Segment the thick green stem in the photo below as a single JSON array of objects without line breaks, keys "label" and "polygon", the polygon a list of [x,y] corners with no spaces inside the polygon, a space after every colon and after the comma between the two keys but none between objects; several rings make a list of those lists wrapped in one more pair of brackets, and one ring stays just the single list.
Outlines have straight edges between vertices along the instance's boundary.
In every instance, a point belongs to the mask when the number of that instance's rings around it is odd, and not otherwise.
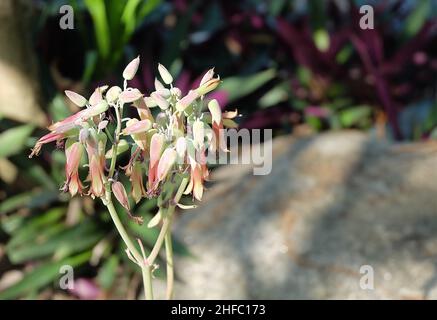
[{"label": "thick green stem", "polygon": [[160,208],[161,211],[164,216],[163,223],[162,227],[154,246],[148,258],[149,265],[152,265],[158,255],[164,241],[165,236],[167,232],[172,232],[169,230],[170,224],[170,220],[174,212],[176,205],[179,201],[188,183],[188,178],[183,178],[176,194],[173,200],[174,204],[170,205],[167,210]]},{"label": "thick green stem", "polygon": [[133,256],[140,264],[142,271],[143,281],[144,285],[145,299],[148,300],[152,300],[153,296],[152,283],[150,265],[144,259],[144,258],[134,245],[129,236],[120,219],[112,202],[110,192],[107,191],[106,197],[107,197],[105,204],[107,207],[111,217],[118,232],[122,238],[129,251],[131,252]]},{"label": "thick green stem", "polygon": [[145,299],[148,300],[153,300],[153,295],[152,278],[152,274],[150,268],[150,267],[148,264],[143,267],[142,266],[142,271],[143,283],[145,294]]},{"label": "thick green stem", "polygon": [[[166,234],[165,239],[166,261],[166,267],[167,273],[166,271],[167,281],[167,291],[166,296],[169,301],[173,298],[174,286],[174,271],[173,254],[172,237],[171,232],[171,228],[169,228],[169,230]],[[170,219],[170,227],[171,225],[171,217]]]}]

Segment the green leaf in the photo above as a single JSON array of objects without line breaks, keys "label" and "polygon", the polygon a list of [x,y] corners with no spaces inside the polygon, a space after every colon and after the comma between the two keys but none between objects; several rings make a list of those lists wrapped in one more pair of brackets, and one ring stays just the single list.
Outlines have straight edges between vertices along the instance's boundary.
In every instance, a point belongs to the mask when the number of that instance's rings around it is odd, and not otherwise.
[{"label": "green leaf", "polygon": [[0,203],[0,214],[3,214],[14,210],[24,206],[30,201],[34,193],[30,192],[26,192],[26,193],[19,194],[15,196],[7,198],[7,199]]},{"label": "green leaf", "polygon": [[88,84],[91,80],[94,73],[97,65],[98,55],[96,51],[94,50],[89,50],[85,55],[85,67],[84,72],[82,76],[82,81],[84,84]]},{"label": "green leaf", "polygon": [[87,220],[78,225],[68,229],[62,230],[62,228],[55,229],[56,233],[52,236],[43,233],[39,234],[35,238],[28,242],[21,243],[18,245],[11,246],[9,243],[6,248],[9,259],[15,264],[30,260],[47,256],[54,254],[59,257],[64,257],[88,249],[99,241],[104,236],[103,231],[98,229],[96,225],[89,220]]},{"label": "green leaf", "polygon": [[343,127],[350,127],[358,124],[362,121],[368,119],[371,115],[372,109],[368,106],[363,106],[365,105],[361,106],[357,106],[343,111],[339,114],[340,118],[340,121]]},{"label": "green leaf", "polygon": [[124,41],[128,41],[131,35],[134,31],[137,23],[136,18],[136,13],[139,3],[140,5],[141,0],[128,0],[124,8],[123,15],[122,13],[121,20],[125,27],[123,39]]},{"label": "green leaf", "polygon": [[73,267],[79,266],[87,262],[91,256],[91,252],[87,252],[56,262],[50,262],[38,267],[26,274],[22,280],[8,288],[0,292],[0,299],[13,299],[25,294],[38,290],[47,285],[60,276],[60,268],[64,265],[69,265]]},{"label": "green leaf", "polygon": [[32,165],[31,167],[26,170],[26,175],[27,174],[35,181],[41,186],[49,190],[52,189],[57,189],[57,186],[49,174],[46,173],[43,168],[39,165]]},{"label": "green leaf", "polygon": [[100,55],[104,58],[107,58],[109,55],[111,47],[110,34],[106,12],[106,6],[104,0],[83,0],[88,9],[92,18],[94,25],[94,30],[97,43]]},{"label": "green leaf", "polygon": [[34,129],[34,125],[22,125],[7,130],[0,134],[0,158],[7,157],[17,154],[25,147],[27,140]]},{"label": "green leaf", "polygon": [[231,77],[224,79],[222,84],[221,84],[218,89],[227,91],[228,95],[229,102],[232,102],[240,98],[252,93],[271,80],[277,75],[274,69],[270,69],[248,76],[239,76]]},{"label": "green leaf", "polygon": [[186,41],[187,36],[192,18],[193,13],[198,6],[200,2],[199,1],[195,1],[191,3],[189,8],[178,20],[177,24],[173,29],[169,37],[163,50],[163,55],[161,58],[161,63],[166,66],[171,65],[174,60],[181,55],[180,53],[183,45]]},{"label": "green leaf", "polygon": [[408,17],[405,22],[405,32],[408,37],[412,37],[421,29],[423,25],[426,21],[431,11],[431,0],[423,0],[418,2],[415,8]]},{"label": "green leaf", "polygon": [[116,277],[117,271],[119,264],[119,259],[117,255],[111,255],[105,262],[102,267],[101,267],[97,276],[97,281],[98,283],[102,288],[107,290],[111,288],[113,284]]},{"label": "green leaf", "polygon": [[330,45],[330,38],[328,32],[324,29],[319,29],[315,31],[313,35],[314,42],[316,46],[320,51],[324,52],[328,50]]},{"label": "green leaf", "polygon": [[13,247],[21,245],[27,241],[33,240],[42,230],[46,231],[51,226],[56,225],[59,220],[65,215],[66,211],[66,207],[59,207],[57,208],[53,208],[42,214],[34,217],[28,218],[23,222],[21,222],[20,229],[17,230],[9,241],[7,245]]},{"label": "green leaf", "polygon": [[278,104],[288,99],[288,91],[282,84],[273,88],[269,91],[259,100],[259,104],[261,108],[267,108]]}]

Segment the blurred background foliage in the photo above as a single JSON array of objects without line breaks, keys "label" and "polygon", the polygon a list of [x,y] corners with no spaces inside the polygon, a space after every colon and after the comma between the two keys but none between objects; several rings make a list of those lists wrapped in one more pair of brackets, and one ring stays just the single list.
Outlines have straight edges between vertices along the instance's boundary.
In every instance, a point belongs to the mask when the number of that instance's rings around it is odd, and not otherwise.
[{"label": "blurred background foliage", "polygon": [[[275,135],[290,133],[297,134],[351,128],[366,130],[386,139],[407,140],[431,139],[437,137],[437,22],[437,3],[431,0],[355,1],[339,0],[324,1],[246,0],[242,1],[134,0],[62,0],[40,1],[35,0],[26,2],[31,10],[32,55],[37,57],[42,100],[42,108],[48,123],[62,119],[76,110],[65,99],[62,92],[67,88],[89,95],[98,84],[114,84],[124,65],[137,55],[141,56],[141,68],[131,84],[144,92],[151,92],[158,61],[168,66],[179,88],[186,92],[199,81],[204,71],[214,66],[224,82],[214,96],[224,108],[237,109],[243,114],[239,125],[244,128],[273,128]],[[140,287],[140,278],[133,265],[126,257],[108,215],[99,204],[86,197],[73,197],[59,193],[59,187],[63,184],[65,159],[62,150],[46,147],[39,158],[27,159],[29,149],[44,130],[30,120],[26,123],[3,112],[10,106],[1,105],[0,113],[0,298],[135,298]],[[59,267],[65,264],[75,267],[76,288],[67,293],[59,288]],[[375,15],[375,30],[362,30],[359,26],[359,5],[372,4]],[[74,9],[74,30],[62,30],[59,26],[59,7],[69,3]],[[133,233],[149,246],[157,235],[156,230],[138,226],[123,218]],[[154,216],[155,202],[144,201],[134,212],[147,220]],[[190,255],[178,242],[176,248],[179,254]]]}]

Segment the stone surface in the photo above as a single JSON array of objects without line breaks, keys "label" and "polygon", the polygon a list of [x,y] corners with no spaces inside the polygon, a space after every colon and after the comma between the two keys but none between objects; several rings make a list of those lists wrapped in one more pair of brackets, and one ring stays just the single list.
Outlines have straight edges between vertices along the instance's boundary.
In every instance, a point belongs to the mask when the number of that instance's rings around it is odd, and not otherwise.
[{"label": "stone surface", "polygon": [[[304,138],[283,137],[275,139],[273,145],[274,160],[272,174],[265,176],[253,176],[250,166],[224,166],[215,171],[213,177],[214,183],[199,208],[182,214],[175,223],[175,234],[193,254],[194,258],[176,258],[177,278],[176,297],[186,299],[436,299],[437,293],[437,145],[433,143],[391,145],[354,131],[345,131]],[[370,274],[360,267],[372,266],[374,278],[372,291],[360,288],[360,279]]]},{"label": "stone surface", "polygon": [[0,0],[0,7],[0,106],[0,115],[17,121],[36,124],[42,126],[46,124],[47,120],[40,106],[40,90],[39,79],[37,75],[37,61],[31,38],[34,27],[31,25],[29,1],[21,0]]}]

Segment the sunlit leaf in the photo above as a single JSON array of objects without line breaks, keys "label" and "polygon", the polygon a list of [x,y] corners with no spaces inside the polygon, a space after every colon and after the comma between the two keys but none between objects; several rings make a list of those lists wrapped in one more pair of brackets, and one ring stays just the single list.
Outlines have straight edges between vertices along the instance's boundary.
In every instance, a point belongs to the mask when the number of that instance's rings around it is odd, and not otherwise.
[{"label": "sunlit leaf", "polygon": [[32,132],[35,126],[29,125],[22,125],[7,130],[0,134],[0,158],[4,157],[8,157],[19,153],[26,145],[27,140]]}]

